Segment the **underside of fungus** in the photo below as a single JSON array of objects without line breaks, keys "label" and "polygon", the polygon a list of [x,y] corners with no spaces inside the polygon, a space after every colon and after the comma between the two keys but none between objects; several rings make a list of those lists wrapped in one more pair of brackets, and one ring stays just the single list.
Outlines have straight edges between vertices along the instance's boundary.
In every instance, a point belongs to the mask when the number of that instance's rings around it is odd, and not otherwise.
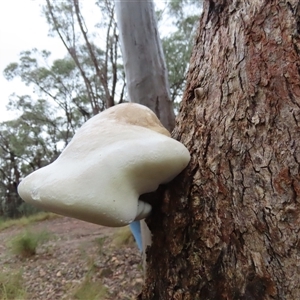
[{"label": "underside of fungus", "polygon": [[133,221],[145,218],[151,211],[151,205],[138,199],[141,194],[155,191],[159,185],[169,182],[186,167],[190,159],[189,151],[179,142],[171,138],[169,132],[165,129],[152,111],[146,107],[138,104],[128,103],[115,106],[95,116],[85,123],[77,132],[69,144],[53,163],[34,172],[23,179],[18,188],[18,192],[23,200],[45,210],[72,217],[97,224],[114,227],[127,225]]}]

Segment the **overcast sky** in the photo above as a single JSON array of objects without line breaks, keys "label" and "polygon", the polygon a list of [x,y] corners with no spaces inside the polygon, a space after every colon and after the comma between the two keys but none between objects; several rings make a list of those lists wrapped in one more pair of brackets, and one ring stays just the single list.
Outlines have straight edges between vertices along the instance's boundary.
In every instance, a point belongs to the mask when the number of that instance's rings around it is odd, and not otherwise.
[{"label": "overcast sky", "polygon": [[[19,57],[19,53],[24,50],[29,50],[35,47],[39,49],[47,49],[51,51],[56,58],[64,56],[65,50],[58,40],[53,38],[48,37],[48,25],[41,15],[41,11],[40,4],[44,1],[40,0],[5,0],[0,2],[0,68],[1,72],[0,77],[0,121],[5,120],[12,116],[5,109],[10,94],[15,93],[19,95],[31,93],[32,89],[24,87],[24,85],[19,80],[15,80],[8,82],[3,76],[3,71],[8,64],[12,62],[17,62]],[[94,0],[86,0],[90,2]]]}]

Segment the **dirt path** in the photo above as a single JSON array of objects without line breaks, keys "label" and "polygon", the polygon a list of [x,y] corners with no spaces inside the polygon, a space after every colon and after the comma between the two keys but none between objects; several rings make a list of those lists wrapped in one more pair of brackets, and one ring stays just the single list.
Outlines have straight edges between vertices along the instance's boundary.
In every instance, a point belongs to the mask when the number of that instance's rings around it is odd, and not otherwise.
[{"label": "dirt path", "polygon": [[[24,228],[13,227],[0,232],[0,270],[10,273],[21,270],[24,283],[28,293],[27,299],[33,300],[38,299],[85,299],[89,300],[97,299],[118,300],[135,299],[140,291],[143,282],[142,277],[141,256],[134,242],[124,243],[116,243],[116,236],[121,239],[125,236],[124,229],[120,235],[120,229],[108,228],[69,218],[62,217],[56,219],[48,220],[31,225],[26,229],[37,232],[46,231],[51,233],[49,241],[41,245],[37,250],[37,254],[29,258],[20,258],[13,254],[9,246],[9,241],[19,233],[24,232]],[[106,291],[103,296],[93,296],[92,290],[102,288]],[[84,293],[86,289],[90,292],[89,296]]]}]

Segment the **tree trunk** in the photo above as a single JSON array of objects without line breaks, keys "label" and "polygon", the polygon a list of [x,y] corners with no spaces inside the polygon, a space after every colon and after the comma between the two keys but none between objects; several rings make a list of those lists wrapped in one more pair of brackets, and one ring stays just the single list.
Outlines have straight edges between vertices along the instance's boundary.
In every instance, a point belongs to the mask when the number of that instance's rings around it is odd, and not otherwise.
[{"label": "tree trunk", "polygon": [[[174,128],[175,118],[173,104],[170,100],[169,84],[166,64],[158,31],[154,8],[153,1],[139,1],[129,2],[125,0],[119,1],[115,0],[115,7],[118,27],[120,35],[120,40],[129,97],[131,102],[139,103],[144,105],[151,109],[157,116],[165,127],[171,132]],[[151,233],[145,221],[140,220],[142,244],[143,260],[144,273],[146,269],[146,249],[151,243]]]},{"label": "tree trunk", "polygon": [[169,84],[165,60],[158,32],[154,8],[153,1],[131,1],[122,0],[120,1],[115,1],[115,6],[118,26],[120,34],[120,40],[128,90],[129,97],[131,102],[139,103],[148,107],[155,113],[166,128],[171,131],[174,127],[174,118],[173,104],[170,100]]},{"label": "tree trunk", "polygon": [[204,6],[187,80],[187,86],[174,133],[174,137],[187,146],[192,156],[190,164],[186,170],[164,189],[160,189],[154,204],[155,209],[147,222],[153,234],[153,243],[148,253],[146,286],[138,299],[177,299],[194,300],[251,299],[255,300],[270,299],[300,299],[300,249],[299,234],[300,212],[300,77],[299,73],[300,61],[299,16],[300,1],[244,1],[206,0]]}]

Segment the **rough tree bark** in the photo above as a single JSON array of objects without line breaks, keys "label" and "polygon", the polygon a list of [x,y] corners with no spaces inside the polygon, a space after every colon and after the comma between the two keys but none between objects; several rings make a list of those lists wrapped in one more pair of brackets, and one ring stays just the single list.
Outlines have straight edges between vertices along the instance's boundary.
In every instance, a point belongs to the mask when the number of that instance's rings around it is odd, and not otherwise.
[{"label": "rough tree bark", "polygon": [[181,299],[190,300],[203,299],[207,300],[238,299],[300,299],[300,244],[299,240],[300,214],[300,76],[300,28],[299,1],[269,0],[253,1],[206,0],[204,6],[187,80],[187,86],[173,136],[187,146],[192,156],[190,164],[186,170],[165,188],[159,189],[154,211],[147,222],[153,234],[153,243],[148,252],[148,269],[145,287],[138,299]]}]

